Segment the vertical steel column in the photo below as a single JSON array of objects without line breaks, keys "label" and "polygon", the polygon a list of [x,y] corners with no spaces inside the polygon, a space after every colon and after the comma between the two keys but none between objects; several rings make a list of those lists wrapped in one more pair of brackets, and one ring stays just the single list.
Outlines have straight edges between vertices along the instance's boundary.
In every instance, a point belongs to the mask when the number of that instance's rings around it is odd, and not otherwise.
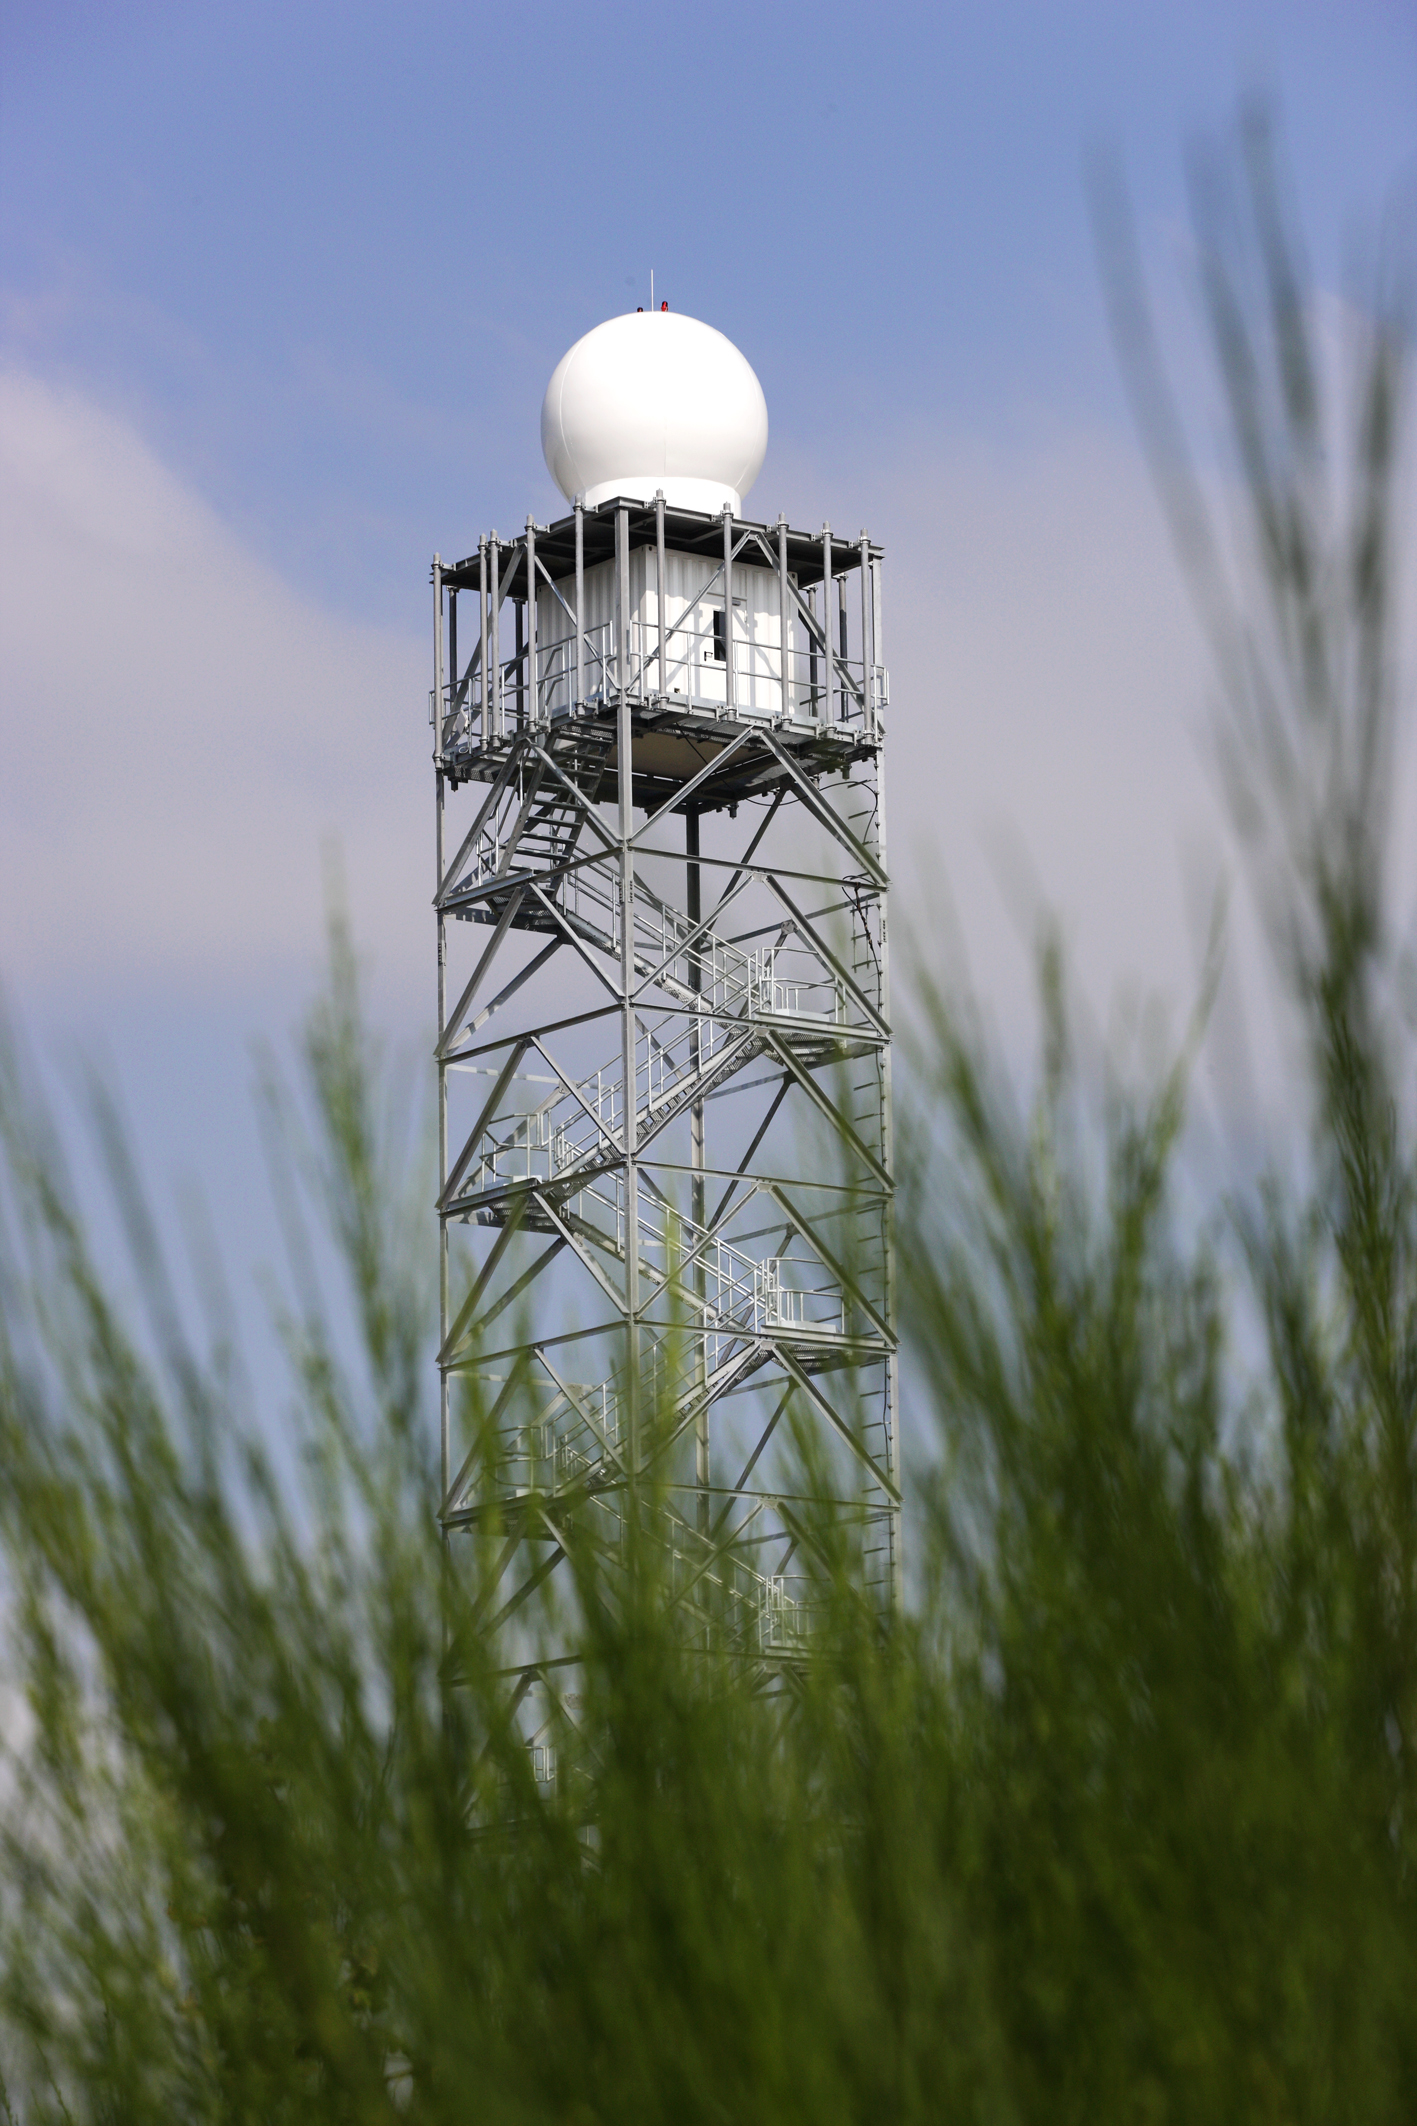
[{"label": "vertical steel column", "polygon": [[731,509],[725,504],[723,519],[725,624],[725,714],[731,720],[736,703],[733,616],[733,519]]},{"label": "vertical steel column", "polygon": [[[706,1188],[705,1103],[700,1097],[692,1102],[690,1114],[691,1219],[693,1244],[696,1250],[692,1279],[698,1318],[695,1328],[696,1360],[696,1392],[703,1399],[707,1384],[706,1260],[699,1245],[706,1223]],[[710,1532],[711,1443],[709,1409],[702,1399],[695,1420],[695,1478],[697,1490],[697,1527],[704,1537]],[[692,803],[686,808],[685,829],[686,863],[686,911],[691,933],[702,920],[699,807]],[[696,938],[689,953],[689,987],[695,998],[695,1015],[690,1034],[691,1068],[697,1079],[702,1067],[701,997],[703,986],[701,943]]]},{"label": "vertical steel column", "polygon": [[663,489],[656,491],[657,622],[658,630],[659,690],[662,703],[667,696],[667,566],[665,524],[665,502]]},{"label": "vertical steel column", "polygon": [[863,678],[862,694],[864,728],[868,738],[875,735],[872,603],[872,574],[868,534],[863,529],[860,535],[861,616],[861,635]]},{"label": "vertical steel column", "polygon": [[[443,592],[441,557],[435,553],[432,570],[435,599],[434,647],[435,755],[435,894],[437,950],[436,1021],[438,1052],[437,1122],[440,1199],[447,1183],[447,1079],[441,1049],[445,1029],[447,957],[446,921],[441,905],[445,851],[445,777],[442,764]],[[449,1246],[446,1220],[439,1219],[439,1350],[446,1343],[449,1323]],[[448,1375],[440,1369],[440,1438],[441,1498],[446,1498],[450,1477],[450,1416]]]},{"label": "vertical steel column", "polygon": [[504,735],[504,707],[502,674],[500,654],[500,610],[501,596],[499,539],[494,529],[489,538],[489,593],[491,638],[492,734],[499,739]]},{"label": "vertical steel column", "polygon": [[[818,654],[815,635],[810,626],[805,630],[808,662],[808,700],[812,718],[817,720],[818,708]],[[815,618],[815,587],[808,586],[804,594],[809,613]]]},{"label": "vertical steel column", "polygon": [[785,720],[792,717],[790,661],[791,598],[787,558],[787,519],[780,513],[777,523],[780,624],[780,658],[782,714]]},{"label": "vertical steel column", "polygon": [[447,629],[448,648],[447,653],[449,722],[454,711],[459,677],[457,614],[458,593],[455,587],[447,593],[448,610]]},{"label": "vertical steel column", "polygon": [[628,508],[621,504],[615,517],[615,638],[618,697],[617,737],[620,859],[622,1016],[622,1125],[624,1162],[624,1239],[626,1326],[626,1385],[630,1479],[636,1484],[641,1462],[639,1372],[639,1304],[636,1032],[634,998],[634,889],[632,732],[628,652],[630,617]]},{"label": "vertical steel column", "polygon": [[[899,1357],[892,1348],[886,1362],[889,1421],[886,1428],[886,1471],[894,1484],[899,1484]],[[881,1050],[881,1161],[888,1174],[894,1177],[892,1069],[892,1044],[888,1041]],[[884,1316],[893,1338],[896,1330],[894,1208],[893,1192],[885,1207],[884,1256]],[[887,871],[884,745],[878,732],[874,756],[876,780],[874,852],[883,873]],[[880,1011],[888,1026],[890,1021],[888,894],[883,891],[878,898],[880,970]],[[899,1613],[903,1604],[902,1515],[898,1503],[890,1509],[891,1541],[891,1592],[893,1608]],[[873,562],[872,648],[875,659],[882,662],[881,570]]]},{"label": "vertical steel column", "polygon": [[578,714],[585,704],[584,652],[586,624],[584,564],[584,515],[581,502],[578,498],[574,505],[575,567],[575,619],[576,629],[575,668],[575,709]]},{"label": "vertical steel column", "polygon": [[882,641],[881,592],[882,571],[879,559],[873,559],[871,565],[872,591],[872,629],[873,687],[875,702],[875,736],[880,737],[883,711],[886,705],[883,698],[884,659],[881,645]]},{"label": "vertical steel column", "polygon": [[514,656],[516,719],[518,731],[523,729],[525,722],[525,702],[523,653],[525,645],[523,601],[514,599],[515,615]]},{"label": "vertical steel column", "polygon": [[479,657],[482,710],[480,721],[480,742],[485,746],[491,735],[491,720],[488,672],[488,600],[487,543],[485,535],[479,539],[478,555],[479,573]]},{"label": "vertical steel column", "polygon": [[536,671],[537,637],[536,530],[534,517],[529,515],[526,521],[527,613],[527,636],[528,722],[533,729],[538,725]]},{"label": "vertical steel column", "polygon": [[824,522],[822,534],[823,564],[822,610],[821,617],[825,657],[825,676],[824,721],[829,724],[834,721],[832,712],[834,689],[833,685],[834,665],[831,624],[830,595],[832,584],[832,543],[830,526]]}]

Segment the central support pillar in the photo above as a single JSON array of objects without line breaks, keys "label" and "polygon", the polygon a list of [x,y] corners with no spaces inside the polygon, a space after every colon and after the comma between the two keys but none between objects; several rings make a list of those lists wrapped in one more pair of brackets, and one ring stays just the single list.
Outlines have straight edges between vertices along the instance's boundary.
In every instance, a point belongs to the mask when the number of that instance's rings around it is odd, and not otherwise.
[{"label": "central support pillar", "polygon": [[639,1352],[639,1214],[634,927],[633,756],[630,673],[629,512],[621,506],[615,519],[615,663],[618,694],[617,723],[622,1012],[622,1139],[624,1158],[624,1249],[626,1328],[626,1409],[629,1467],[632,1486],[636,1483],[642,1464]]},{"label": "central support pillar", "polygon": [[[693,1102],[690,1113],[690,1215],[695,1245],[693,1288],[696,1311],[696,1387],[700,1401],[695,1423],[695,1474],[698,1530],[706,1536],[709,1532],[711,1467],[709,1414],[707,1406],[707,1269],[702,1239],[706,1223],[705,1102],[701,1097]],[[685,821],[686,871],[686,914],[691,935],[697,930],[702,918],[700,847],[700,812],[696,805],[688,806]],[[696,1015],[691,1031],[691,1066],[697,1079],[703,1071],[701,1007],[696,1006]],[[703,993],[703,966],[701,944],[697,942],[688,959],[689,986],[697,1000]]]}]

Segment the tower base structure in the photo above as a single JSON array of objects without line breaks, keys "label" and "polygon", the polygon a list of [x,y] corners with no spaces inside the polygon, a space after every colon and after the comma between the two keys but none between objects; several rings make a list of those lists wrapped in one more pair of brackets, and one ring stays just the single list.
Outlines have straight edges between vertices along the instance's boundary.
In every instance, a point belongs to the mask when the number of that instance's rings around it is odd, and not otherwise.
[{"label": "tower base structure", "polygon": [[490,1609],[518,1695],[558,1697],[557,1672],[575,1653],[518,1639],[519,1618],[581,1541],[610,1563],[625,1556],[631,1516],[689,1630],[740,1654],[769,1682],[812,1654],[824,1526],[847,1540],[865,1603],[885,1613],[900,1595],[900,1506],[891,1221],[892,1155],[883,753],[889,682],[881,657],[881,552],[869,542],[665,507],[618,499],[503,542],[494,532],[460,563],[433,562],[441,1229],[442,1523],[451,1544],[478,1528],[495,1532]]}]

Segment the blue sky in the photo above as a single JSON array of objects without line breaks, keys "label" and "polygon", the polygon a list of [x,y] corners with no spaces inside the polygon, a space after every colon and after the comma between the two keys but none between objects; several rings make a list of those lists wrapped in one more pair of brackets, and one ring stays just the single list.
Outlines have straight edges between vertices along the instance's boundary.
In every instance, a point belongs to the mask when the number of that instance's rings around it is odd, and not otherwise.
[{"label": "blue sky", "polygon": [[1204,672],[1130,433],[1102,318],[1079,173],[1086,143],[1110,138],[1124,153],[1163,320],[1184,376],[1203,377],[1190,332],[1182,146],[1258,82],[1277,99],[1320,285],[1341,296],[1347,246],[1417,165],[1417,9],[1410,0],[1319,5],[1110,4],[641,6],[96,5],[12,0],[4,20],[0,195],[3,732],[8,768],[0,794],[0,971],[46,1056],[81,1042],[110,1056],[160,1177],[185,1164],[231,1201],[249,1162],[247,1034],[286,1028],[318,964],[321,840],[338,839],[383,1022],[416,1046],[431,1014],[427,559],[559,507],[537,445],[540,394],[560,352],[598,319],[658,292],[732,336],[764,382],[773,436],[749,512],[870,529],[885,545],[893,688],[892,847],[945,865],[977,974],[1007,1027],[1027,990],[1026,956],[1001,878],[1026,868],[1063,914],[1094,995],[1139,978],[1183,1008],[1195,961],[1188,879],[1225,858],[1203,754]]},{"label": "blue sky", "polygon": [[124,413],[290,579],[326,601],[387,619],[417,612],[418,557],[551,501],[535,440],[540,389],[561,351],[591,321],[646,295],[652,265],[662,294],[729,332],[759,369],[781,445],[829,464],[832,440],[891,449],[922,424],[1001,444],[1077,419],[1121,419],[1096,293],[1078,176],[1083,142],[1102,133],[1124,147],[1144,222],[1158,237],[1183,218],[1178,150],[1186,133],[1222,118],[1242,80],[1275,85],[1293,145],[1303,210],[1320,254],[1333,254],[1347,213],[1375,202],[1417,144],[1417,11],[1410,5],[1018,4],[959,6],[550,6],[86,5],[11,5],[0,210],[10,347],[27,365],[74,380]]}]

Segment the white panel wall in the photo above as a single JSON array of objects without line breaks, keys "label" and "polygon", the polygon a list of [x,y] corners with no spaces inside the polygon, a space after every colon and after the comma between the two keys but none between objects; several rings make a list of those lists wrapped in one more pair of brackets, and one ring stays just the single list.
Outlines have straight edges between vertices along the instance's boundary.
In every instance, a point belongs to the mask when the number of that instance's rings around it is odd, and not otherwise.
[{"label": "white panel wall", "polygon": [[[708,713],[726,705],[726,664],[715,655],[714,612],[724,610],[722,578],[709,595],[703,593],[718,571],[712,560],[670,551],[666,557],[667,666],[664,677],[665,694]],[[779,586],[775,571],[737,563],[733,572],[734,609],[732,634],[736,711],[743,714],[775,718],[783,713]],[[634,672],[647,660],[639,685],[646,692],[659,692],[657,562],[654,548],[637,548],[630,556],[631,655]],[[568,706],[574,682],[574,639],[570,618],[558,598],[543,583],[538,590],[537,622],[543,697],[549,691],[553,713]],[[611,658],[614,609],[614,562],[604,561],[585,571],[585,693],[592,700],[604,691],[601,660]],[[575,606],[575,579],[572,575],[558,584],[567,606]],[[794,647],[789,621],[789,657]]]}]

